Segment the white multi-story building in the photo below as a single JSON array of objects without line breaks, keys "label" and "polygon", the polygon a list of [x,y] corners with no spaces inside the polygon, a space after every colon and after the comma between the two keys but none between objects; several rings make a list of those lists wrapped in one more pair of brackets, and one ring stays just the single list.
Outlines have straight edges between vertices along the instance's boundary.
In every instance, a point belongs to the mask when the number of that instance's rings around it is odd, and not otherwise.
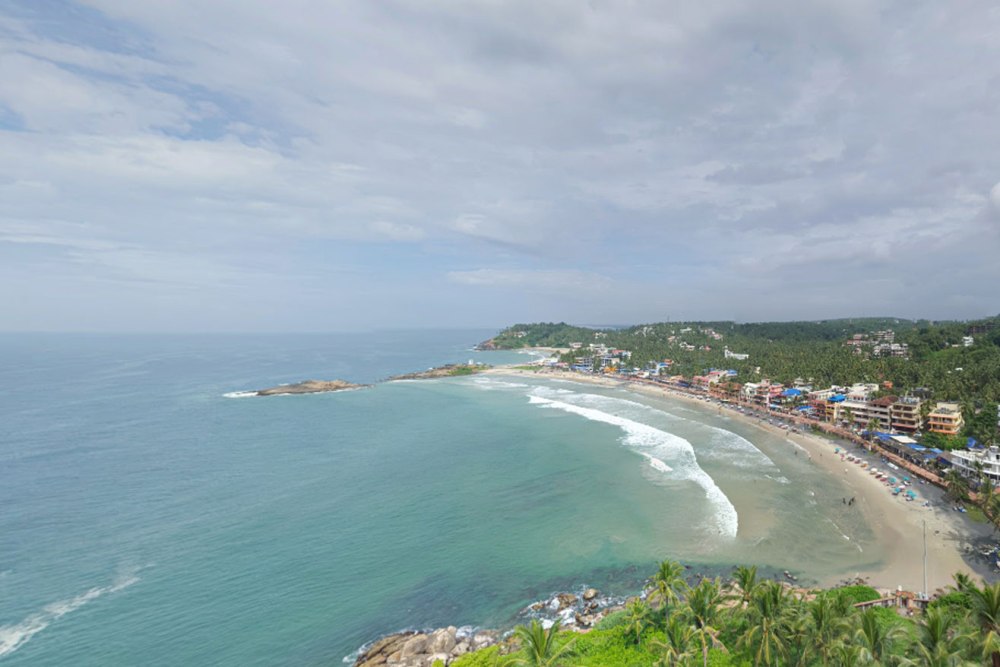
[{"label": "white multi-story building", "polygon": [[1000,448],[994,446],[980,451],[964,450],[957,450],[952,452],[950,457],[953,465],[964,476],[974,479],[978,479],[977,463],[981,463],[983,470],[983,475],[995,483],[1000,483]]}]

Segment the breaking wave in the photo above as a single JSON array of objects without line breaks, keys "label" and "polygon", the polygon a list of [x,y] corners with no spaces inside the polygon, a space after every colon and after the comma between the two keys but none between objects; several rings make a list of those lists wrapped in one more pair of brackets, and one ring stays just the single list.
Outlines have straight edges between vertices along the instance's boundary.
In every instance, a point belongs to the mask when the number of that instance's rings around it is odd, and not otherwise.
[{"label": "breaking wave", "polygon": [[[621,441],[623,445],[639,449],[639,453],[650,461],[651,466],[675,480],[689,480],[702,487],[710,503],[714,506],[717,527],[720,533],[727,537],[735,537],[738,529],[738,515],[733,505],[711,477],[698,465],[694,450],[690,442],[683,438],[651,426],[593,408],[581,406],[536,395],[529,395],[529,402],[542,408],[555,409],[621,428],[625,434]],[[655,455],[641,450],[652,450]]]}]

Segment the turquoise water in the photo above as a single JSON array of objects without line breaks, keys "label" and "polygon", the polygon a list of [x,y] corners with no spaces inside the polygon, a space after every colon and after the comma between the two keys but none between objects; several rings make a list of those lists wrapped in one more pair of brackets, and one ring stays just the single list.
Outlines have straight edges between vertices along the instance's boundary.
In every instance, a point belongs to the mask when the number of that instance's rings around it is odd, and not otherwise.
[{"label": "turquoise water", "polygon": [[449,624],[492,625],[507,623],[525,604],[552,592],[591,584],[610,592],[631,591],[659,558],[671,556],[708,568],[752,561],[816,576],[855,569],[881,558],[865,524],[840,506],[841,488],[818,472],[784,440],[711,411],[608,388],[497,376],[383,384],[367,390],[307,396],[228,398],[226,393],[312,378],[370,382],[398,373],[471,358],[500,364],[529,359],[516,353],[473,353],[468,348],[489,330],[297,336],[0,336],[0,368],[6,389],[0,416],[0,659],[10,665],[336,665],[366,640],[403,627]]}]

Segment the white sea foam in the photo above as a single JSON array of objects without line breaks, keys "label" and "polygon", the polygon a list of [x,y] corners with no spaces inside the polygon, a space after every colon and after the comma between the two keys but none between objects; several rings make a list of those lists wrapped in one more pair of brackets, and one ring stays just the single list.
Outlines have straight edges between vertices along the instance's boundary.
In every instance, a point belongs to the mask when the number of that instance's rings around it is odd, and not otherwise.
[{"label": "white sea foam", "polygon": [[627,446],[653,450],[657,455],[656,459],[668,468],[666,461],[673,463],[671,479],[691,480],[702,487],[708,499],[715,508],[717,524],[720,534],[735,538],[738,528],[738,516],[734,506],[710,476],[698,465],[694,450],[690,442],[676,435],[636,421],[592,408],[529,394],[529,402],[542,408],[555,409],[581,416],[591,420],[618,426],[626,433],[621,443]]},{"label": "white sea foam", "polygon": [[25,644],[34,636],[46,628],[53,622],[104,595],[117,592],[139,581],[138,577],[133,573],[121,576],[109,586],[92,588],[77,596],[45,605],[41,611],[31,614],[17,624],[0,626],[0,658],[13,653]]},{"label": "white sea foam", "polygon": [[[635,410],[644,413],[694,423],[699,429],[703,428],[710,431],[712,435],[706,441],[699,441],[698,453],[706,455],[730,465],[746,468],[764,468],[777,469],[776,464],[763,452],[751,442],[733,431],[676,415],[672,413],[629,399],[582,392],[569,392],[559,389],[559,393],[572,394],[572,402],[605,411],[621,412],[623,408]],[[542,396],[549,395],[545,389],[539,388],[531,393]]]},{"label": "white sea foam", "polygon": [[474,377],[471,384],[483,389],[521,389],[529,387],[531,385],[515,382],[486,377]]},{"label": "white sea foam", "polygon": [[253,391],[235,391],[233,392],[224,393],[222,397],[231,398],[238,398],[253,397],[257,396],[257,392]]},{"label": "white sea foam", "polygon": [[645,452],[640,452],[649,462],[652,468],[661,472],[667,473],[672,472],[673,469],[661,460]]}]

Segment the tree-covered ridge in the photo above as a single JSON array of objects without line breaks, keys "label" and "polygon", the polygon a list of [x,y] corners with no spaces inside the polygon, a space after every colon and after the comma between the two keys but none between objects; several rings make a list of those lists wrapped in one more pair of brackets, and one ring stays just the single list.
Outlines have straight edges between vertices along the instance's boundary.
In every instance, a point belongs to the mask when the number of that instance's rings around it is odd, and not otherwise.
[{"label": "tree-covered ridge", "polygon": [[954,590],[919,610],[922,603],[910,601],[900,614],[895,607],[907,598],[900,596],[885,599],[886,607],[876,590],[864,585],[821,591],[804,591],[774,581],[758,579],[756,567],[737,567],[732,580],[703,579],[693,586],[684,579],[681,565],[666,560],[652,578],[645,598],[633,598],[623,610],[609,615],[587,634],[560,631],[558,623],[547,629],[536,621],[516,628],[509,642],[460,657],[451,664],[457,667],[495,667],[504,665],[605,667],[674,666],[824,666],[885,665],[943,666],[1000,664],[1000,584],[978,586],[965,575],[956,575]]},{"label": "tree-covered ridge", "polygon": [[587,343],[595,341],[595,334],[601,334],[603,330],[574,326],[561,322],[557,323],[516,324],[501,331],[492,339],[480,345],[486,346],[489,342],[494,349],[518,349],[526,347],[567,347],[573,342],[583,341]]},{"label": "tree-covered ridge", "polygon": [[[632,351],[629,365],[642,368],[650,363],[669,359],[673,361],[672,373],[689,376],[703,373],[710,368],[733,368],[744,382],[765,378],[787,383],[799,378],[810,380],[814,386],[844,385],[859,382],[892,382],[896,394],[929,387],[935,400],[1000,402],[1000,316],[971,322],[933,322],[888,318],[843,319],[808,322],[738,323],[730,322],[674,322],[639,325],[623,329],[589,329],[560,323],[519,324],[504,330],[494,340],[498,349],[531,346],[567,347],[574,342],[583,346],[566,354],[563,360],[572,361],[592,355],[588,347],[591,343]],[[862,355],[846,342],[855,334],[867,335],[888,330],[894,332],[894,341],[908,347],[908,357],[873,356],[862,347]],[[724,351],[727,347],[732,353],[749,355],[746,359],[727,358]],[[964,347],[963,339],[971,334],[973,345]]]}]

